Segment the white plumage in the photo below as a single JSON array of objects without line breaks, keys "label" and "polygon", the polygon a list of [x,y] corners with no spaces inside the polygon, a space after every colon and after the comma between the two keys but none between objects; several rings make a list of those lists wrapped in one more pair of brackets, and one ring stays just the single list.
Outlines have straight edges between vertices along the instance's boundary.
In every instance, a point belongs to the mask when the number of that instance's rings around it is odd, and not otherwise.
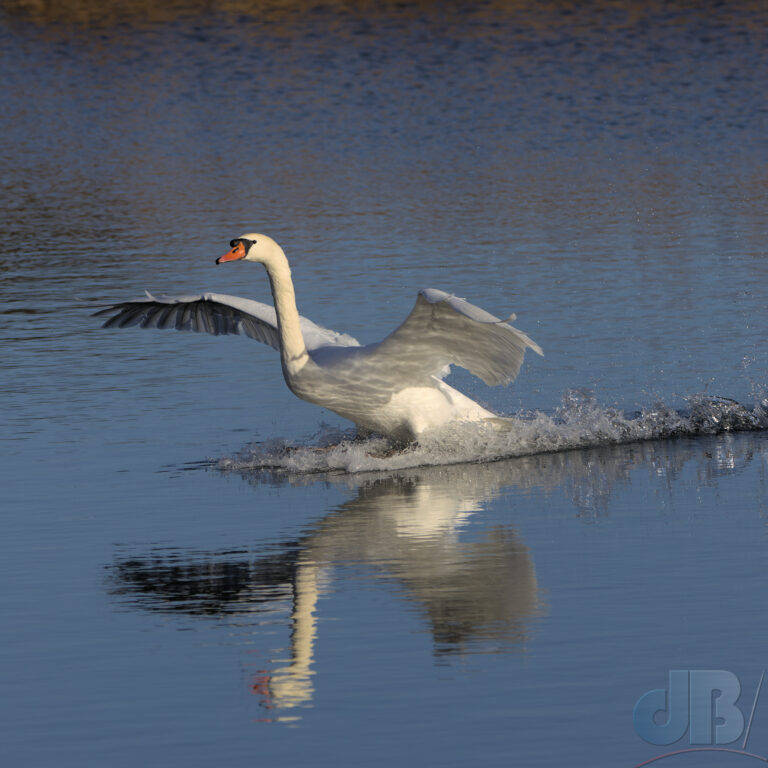
[{"label": "white plumage", "polygon": [[274,308],[256,301],[223,294],[207,293],[198,296],[154,297],[119,303],[94,314],[109,316],[103,327],[173,328],[215,334],[244,334],[280,350],[285,382],[296,395],[353,421],[359,427],[403,441],[415,440],[422,432],[451,422],[495,419],[495,415],[441,380],[452,364],[465,368],[491,386],[511,382],[520,370],[526,347],[542,354],[538,345],[518,329],[501,320],[466,301],[436,289],[420,290],[415,306],[403,324],[381,342],[361,347],[353,337],[322,328],[298,314],[288,261],[279,245],[262,234],[246,234],[232,241],[232,249],[216,263],[243,259],[263,263],[270,279]]}]

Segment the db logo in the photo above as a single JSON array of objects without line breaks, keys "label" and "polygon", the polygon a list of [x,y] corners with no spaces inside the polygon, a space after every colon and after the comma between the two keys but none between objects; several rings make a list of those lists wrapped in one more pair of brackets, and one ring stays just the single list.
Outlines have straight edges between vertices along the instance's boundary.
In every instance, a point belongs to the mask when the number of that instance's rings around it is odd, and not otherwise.
[{"label": "db logo", "polygon": [[[741,684],[737,676],[727,670],[670,670],[668,689],[654,689],[643,694],[636,702],[633,714],[634,729],[642,739],[654,745],[670,745],[682,739],[687,733],[690,746],[646,760],[643,765],[686,752],[714,751],[752,757],[768,763],[768,758],[747,752],[747,743],[765,673],[760,678],[751,707],[743,711],[737,703],[741,694]],[[712,746],[731,744],[743,736],[742,744],[732,747]]]},{"label": "db logo", "polygon": [[723,670],[670,670],[669,675],[669,690],[657,689],[649,691],[640,697],[635,706],[633,715],[634,727],[638,735],[647,742],[657,745],[669,745],[680,740],[688,730],[690,745],[730,744],[740,738],[745,726],[744,715],[736,703],[741,693],[741,683],[733,673]]}]

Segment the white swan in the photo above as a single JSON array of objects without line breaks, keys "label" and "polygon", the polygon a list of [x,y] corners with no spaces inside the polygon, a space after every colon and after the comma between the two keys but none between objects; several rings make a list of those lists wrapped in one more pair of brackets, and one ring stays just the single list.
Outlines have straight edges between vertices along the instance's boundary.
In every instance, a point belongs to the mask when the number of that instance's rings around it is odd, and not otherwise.
[{"label": "white swan", "polygon": [[246,234],[231,241],[231,249],[215,263],[243,260],[264,263],[271,285],[275,308],[252,300],[210,292],[198,296],[154,297],[119,303],[95,313],[109,316],[103,327],[141,326],[199,331],[214,334],[242,333],[279,349],[285,382],[294,394],[354,422],[359,427],[402,441],[412,441],[425,431],[451,422],[493,419],[497,416],[442,381],[452,363],[465,368],[490,385],[510,383],[518,373],[527,347],[542,355],[541,349],[526,334],[508,325],[514,315],[502,321],[464,300],[435,289],[420,290],[415,305],[405,322],[383,341],[362,347],[354,338],[322,328],[298,314],[288,260],[278,244],[263,234]]}]

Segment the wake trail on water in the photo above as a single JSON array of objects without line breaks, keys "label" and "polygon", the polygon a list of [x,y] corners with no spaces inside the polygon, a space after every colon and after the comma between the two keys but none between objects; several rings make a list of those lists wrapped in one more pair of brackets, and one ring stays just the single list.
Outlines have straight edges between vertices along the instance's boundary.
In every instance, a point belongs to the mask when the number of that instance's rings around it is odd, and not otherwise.
[{"label": "wake trail on water", "polygon": [[675,409],[661,402],[632,413],[600,405],[591,391],[580,389],[566,391],[559,407],[552,413],[533,411],[481,422],[456,423],[421,436],[418,443],[402,448],[381,437],[356,438],[354,429],[343,431],[325,427],[307,443],[278,439],[252,444],[236,455],[214,462],[220,470],[237,472],[282,471],[293,473],[343,472],[352,473],[395,470],[414,467],[494,461],[528,455],[643,441],[768,429],[768,398],[761,393],[752,405],[745,405],[729,398],[702,394],[686,397],[687,408]]}]

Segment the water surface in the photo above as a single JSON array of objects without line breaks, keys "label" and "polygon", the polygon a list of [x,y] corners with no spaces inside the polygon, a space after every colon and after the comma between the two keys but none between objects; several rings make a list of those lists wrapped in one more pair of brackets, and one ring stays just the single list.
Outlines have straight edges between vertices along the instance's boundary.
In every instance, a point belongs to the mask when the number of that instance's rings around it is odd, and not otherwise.
[{"label": "water surface", "polygon": [[[766,372],[766,10],[761,4],[557,3],[416,4],[135,4],[6,2],[0,11],[0,157],[1,479],[3,491],[2,755],[12,765],[164,764],[387,765],[634,765],[663,752],[634,733],[631,710],[643,692],[666,686],[668,669],[727,669],[741,677],[744,703],[752,701],[765,658]],[[502,317],[512,312],[547,356],[530,356],[511,388],[489,388],[459,370],[449,380],[492,410],[520,419],[520,430],[502,444],[476,430],[387,457],[378,443],[351,443],[350,424],[289,395],[273,351],[249,340],[155,331],[103,331],[89,313],[100,303],[142,295],[211,290],[269,300],[266,276],[254,265],[212,265],[232,237],[255,229],[277,238],[291,259],[302,314],[371,343],[402,322],[422,286],[451,291]],[[747,747],[768,755],[768,714],[759,700]],[[727,756],[698,754],[676,762],[701,765]]]}]

